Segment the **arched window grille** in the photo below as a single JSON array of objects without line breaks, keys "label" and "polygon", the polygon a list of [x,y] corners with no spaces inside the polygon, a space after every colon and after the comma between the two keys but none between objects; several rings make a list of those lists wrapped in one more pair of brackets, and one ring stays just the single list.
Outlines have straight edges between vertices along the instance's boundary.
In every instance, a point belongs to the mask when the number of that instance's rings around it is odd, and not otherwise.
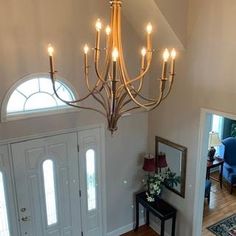
[{"label": "arched window grille", "polygon": [[[25,77],[16,83],[9,91],[5,97],[2,106],[2,121],[22,118],[26,117],[37,116],[40,114],[50,114],[55,113],[62,112],[69,109],[72,110],[74,109],[70,107],[57,98],[53,90],[51,81],[48,74],[34,74]],[[57,91],[64,100],[71,100],[75,99],[75,92],[71,85],[70,85],[64,80],[59,78],[56,83],[56,87]]]}]

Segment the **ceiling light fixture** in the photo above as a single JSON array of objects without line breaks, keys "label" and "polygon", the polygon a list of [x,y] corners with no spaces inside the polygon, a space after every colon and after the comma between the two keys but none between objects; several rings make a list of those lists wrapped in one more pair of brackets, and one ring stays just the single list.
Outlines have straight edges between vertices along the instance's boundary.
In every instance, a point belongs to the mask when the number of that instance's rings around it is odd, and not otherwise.
[{"label": "ceiling light fixture", "polygon": [[[85,81],[88,91],[87,95],[74,101],[66,101],[58,95],[55,85],[56,73],[57,72],[54,68],[53,58],[54,50],[50,44],[48,50],[50,65],[50,75],[52,82],[54,91],[57,97],[68,105],[74,107],[96,111],[106,117],[108,124],[108,128],[112,133],[117,130],[117,123],[120,118],[131,111],[142,108],[146,110],[154,110],[169,94],[173,84],[175,72],[175,64],[176,52],[174,48],[170,54],[168,49],[164,49],[163,58],[162,73],[160,79],[156,79],[159,84],[159,91],[157,96],[153,98],[148,98],[142,94],[144,78],[150,68],[153,52],[151,36],[153,29],[151,23],[148,23],[146,30],[146,47],[143,47],[141,51],[141,66],[139,75],[134,78],[130,78],[125,63],[121,35],[121,0],[111,0],[111,20],[110,25],[105,28],[106,38],[106,46],[104,50],[101,48],[100,41],[103,26],[99,18],[95,24],[96,32],[96,38],[95,47],[93,48],[94,54],[94,63],[97,80],[92,86],[89,78],[89,48],[86,43],[84,47],[84,73]],[[98,104],[99,105],[96,107],[85,106],[80,103],[90,97],[93,97]],[[104,66],[101,71],[100,64],[101,54],[104,54]],[[170,72],[167,74],[168,63],[171,56]]]}]

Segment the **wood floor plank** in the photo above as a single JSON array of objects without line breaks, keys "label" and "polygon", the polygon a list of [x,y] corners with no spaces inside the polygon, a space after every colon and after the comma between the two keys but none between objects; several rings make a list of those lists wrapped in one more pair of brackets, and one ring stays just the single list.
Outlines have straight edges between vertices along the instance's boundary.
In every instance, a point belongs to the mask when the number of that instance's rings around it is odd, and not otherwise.
[{"label": "wood floor plank", "polygon": [[143,226],[139,227],[139,228],[137,232],[132,231],[122,235],[123,236],[159,236],[159,234],[157,234],[154,230],[147,226]]},{"label": "wood floor plank", "polygon": [[[203,223],[202,236],[211,236],[215,235],[206,228],[231,215],[235,213],[236,213],[236,189],[234,189],[232,196],[229,192],[228,185],[225,183],[223,183],[223,187],[221,190],[220,185],[218,182],[212,180],[211,195],[209,207],[206,200],[204,203],[204,210]],[[216,173],[212,175],[218,175],[218,173]]]}]

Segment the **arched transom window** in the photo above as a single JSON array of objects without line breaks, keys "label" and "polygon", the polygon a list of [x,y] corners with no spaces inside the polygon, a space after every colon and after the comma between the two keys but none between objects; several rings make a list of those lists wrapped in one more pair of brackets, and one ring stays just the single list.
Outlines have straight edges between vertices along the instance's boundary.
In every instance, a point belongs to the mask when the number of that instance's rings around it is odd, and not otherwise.
[{"label": "arched transom window", "polygon": [[[21,80],[11,88],[4,100],[2,108],[2,120],[4,121],[21,117],[36,115],[39,113],[52,113],[66,109],[71,109],[67,105],[57,98],[53,90],[51,81],[47,74],[34,74],[26,77]],[[69,101],[75,98],[74,92],[73,92],[71,87],[63,80],[58,79],[56,83],[56,89],[59,95],[65,100]]]}]

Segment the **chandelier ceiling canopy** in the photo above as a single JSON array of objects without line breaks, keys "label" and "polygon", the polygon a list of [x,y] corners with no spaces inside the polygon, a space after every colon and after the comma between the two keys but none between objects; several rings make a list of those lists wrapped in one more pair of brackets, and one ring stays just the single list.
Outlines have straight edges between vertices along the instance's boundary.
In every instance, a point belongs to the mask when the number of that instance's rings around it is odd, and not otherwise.
[{"label": "chandelier ceiling canopy", "polygon": [[[84,79],[88,91],[87,95],[76,100],[70,101],[66,101],[57,94],[56,86],[55,84],[57,71],[54,68],[54,48],[50,45],[48,46],[48,50],[50,66],[50,75],[55,93],[58,98],[69,106],[96,111],[104,116],[107,120],[108,128],[112,133],[117,130],[117,123],[119,118],[137,109],[144,109],[148,111],[155,109],[169,94],[172,88],[175,72],[175,64],[176,52],[174,48],[170,53],[168,49],[164,49],[163,56],[162,71],[160,76],[157,80],[159,87],[157,86],[158,91],[156,96],[152,98],[146,97],[143,93],[143,84],[145,79],[145,76],[150,69],[153,54],[152,41],[152,27],[151,23],[148,23],[146,29],[146,46],[141,49],[140,72],[136,77],[132,78],[128,74],[125,62],[121,37],[121,0],[110,0],[111,10],[111,19],[110,24],[105,28],[106,40],[106,46],[104,50],[100,44],[103,27],[102,23],[99,18],[95,24],[96,32],[95,46],[93,49],[93,62],[96,75],[96,80],[93,84],[90,79],[90,68],[89,60],[90,48],[86,43],[84,49]],[[97,103],[97,106],[91,107],[82,105],[81,102],[85,100],[91,96]],[[102,63],[99,61],[104,58]]]}]

